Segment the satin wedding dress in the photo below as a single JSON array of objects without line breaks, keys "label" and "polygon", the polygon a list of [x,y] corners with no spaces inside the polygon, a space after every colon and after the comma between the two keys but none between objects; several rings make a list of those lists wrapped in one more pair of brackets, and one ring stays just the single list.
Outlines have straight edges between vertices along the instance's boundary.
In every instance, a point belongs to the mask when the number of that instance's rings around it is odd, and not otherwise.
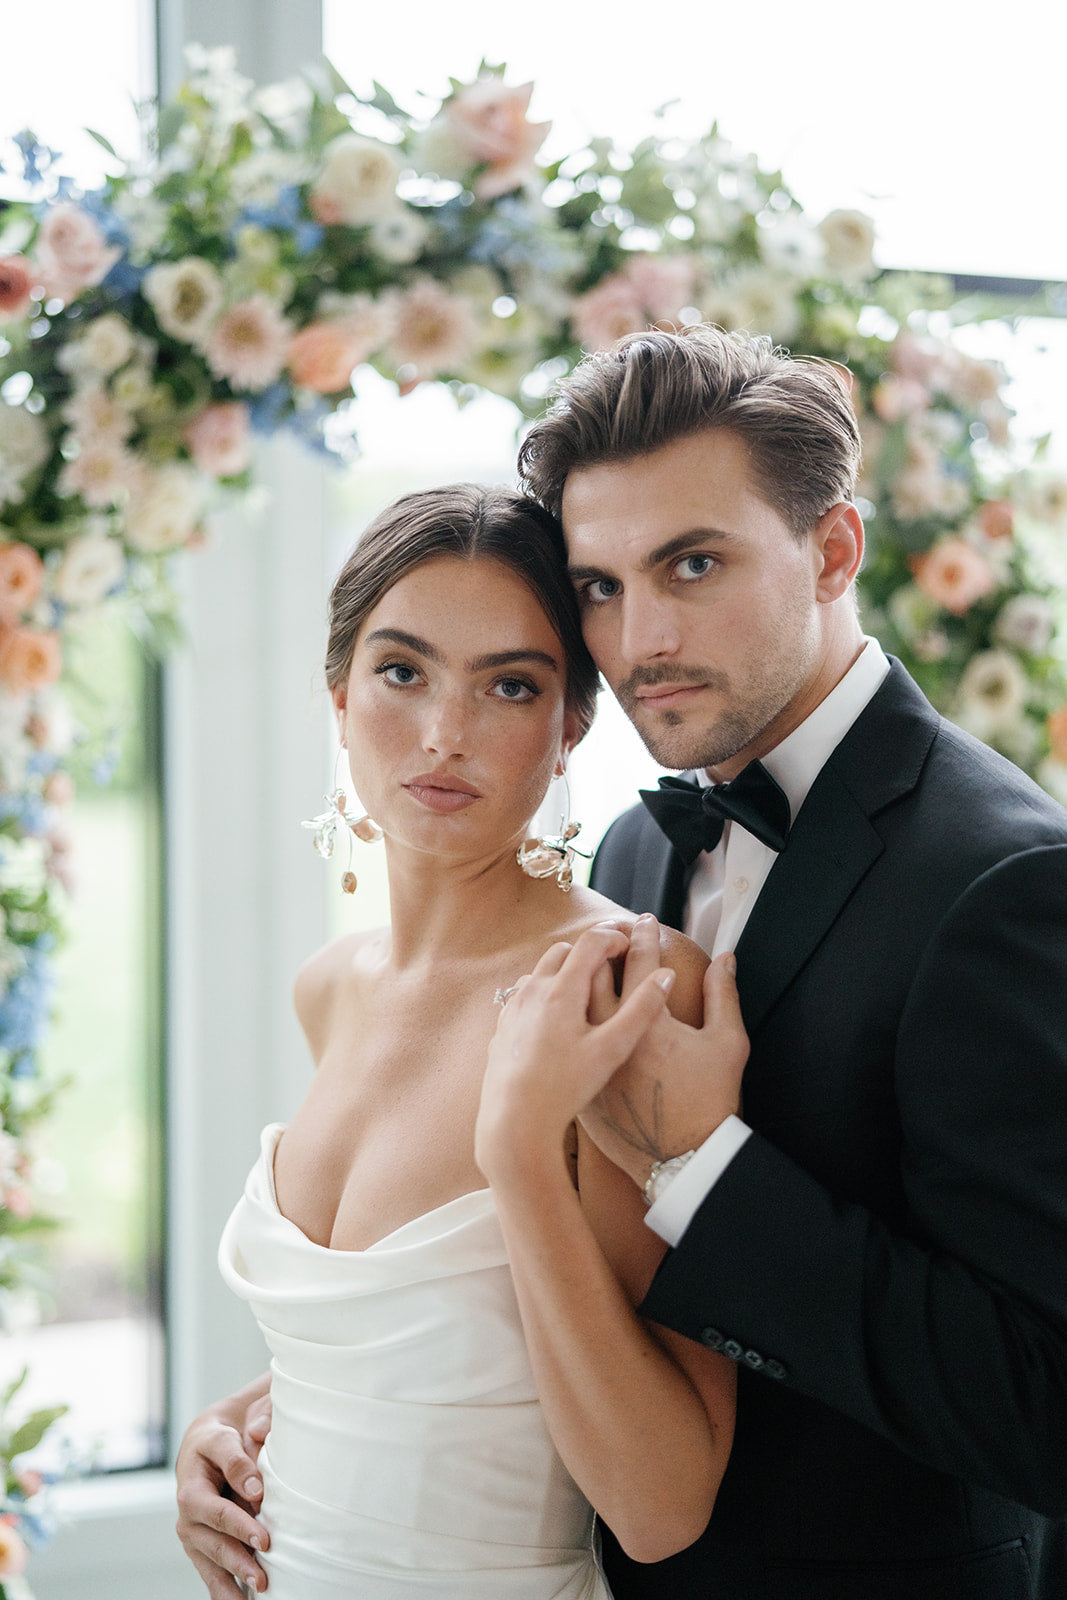
[{"label": "satin wedding dress", "polygon": [[223,1278],[254,1312],[272,1353],[273,1424],[260,1458],[264,1487],[262,1517],[271,1534],[271,1549],[261,1560],[269,1575],[269,1600],[431,1600],[611,1600],[593,1554],[592,1513],[552,1445],[536,1392],[498,1219],[489,1189],[467,1194],[413,1220],[361,1253],[317,1246],[279,1212],[273,1179],[274,1151],[283,1129],[273,1124],[263,1132],[261,1153],[222,1237],[219,1256]]}]

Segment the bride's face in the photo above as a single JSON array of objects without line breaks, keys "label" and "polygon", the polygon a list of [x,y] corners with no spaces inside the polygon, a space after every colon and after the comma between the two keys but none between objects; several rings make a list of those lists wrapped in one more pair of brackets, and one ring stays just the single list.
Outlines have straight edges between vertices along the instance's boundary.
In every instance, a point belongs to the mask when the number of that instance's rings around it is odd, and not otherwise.
[{"label": "bride's face", "polygon": [[572,716],[565,710],[566,662],[562,645],[534,594],[513,570],[496,560],[442,556],[426,562],[395,582],[365,619],[357,636],[348,681],[333,694],[359,800],[389,836],[435,854],[486,855],[520,839],[575,736]]}]

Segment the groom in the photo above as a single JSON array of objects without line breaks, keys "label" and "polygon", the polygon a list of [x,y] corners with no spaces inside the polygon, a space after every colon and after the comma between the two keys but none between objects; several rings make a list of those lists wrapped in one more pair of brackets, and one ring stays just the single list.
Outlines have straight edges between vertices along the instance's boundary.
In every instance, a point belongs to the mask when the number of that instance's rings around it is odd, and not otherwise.
[{"label": "groom", "polygon": [[[608,1537],[605,1563],[617,1600],[707,1596],[711,1600],[1063,1600],[1067,1587],[1067,814],[1008,763],[940,719],[903,669],[862,636],[852,592],[864,533],[851,499],[859,446],[850,404],[833,368],[776,356],[766,342],[692,329],[635,336],[582,364],[520,452],[524,487],[561,515],[587,642],[602,672],[657,760],[717,786],[746,772],[735,790],[677,792],[623,815],[601,844],[592,881],[615,900],[689,931],[712,955],[733,950],[751,1052],[742,1088],[717,1072],[714,1039],[666,1019],[583,1120],[601,1145],[655,1200],[647,1221],[671,1246],[641,1311],[731,1358],[740,1369],[736,1445],[706,1534],[686,1552],[650,1568],[631,1562]],[[653,925],[638,924],[630,954],[637,976],[656,961]]]},{"label": "groom", "polygon": [[[658,760],[718,784],[747,770],[739,790],[682,796],[677,848],[642,806],[617,821],[599,851],[593,882],[613,898],[685,929],[713,955],[736,949],[739,992],[751,1044],[740,1117],[737,1084],[721,1073],[714,1035],[660,1019],[639,1056],[614,1076],[586,1126],[655,1201],[647,1220],[671,1245],[642,1311],[736,1361],[740,1381],[735,1447],[708,1531],[690,1550],[654,1567],[630,1562],[606,1535],[606,1563],[617,1600],[1059,1600],[1067,1593],[1067,1160],[1067,815],[1014,768],[938,718],[906,673],[861,634],[852,591],[864,534],[851,500],[859,447],[852,407],[831,368],[775,356],[767,344],[693,329],[635,336],[579,367],[521,451],[525,487],[562,515],[587,639],[600,668]],[[222,1422],[182,1464],[188,1545],[206,1582],[232,1557],[240,1515],[210,1485],[251,1465]],[[637,924],[630,953],[637,975],[656,960],[655,925]]]}]

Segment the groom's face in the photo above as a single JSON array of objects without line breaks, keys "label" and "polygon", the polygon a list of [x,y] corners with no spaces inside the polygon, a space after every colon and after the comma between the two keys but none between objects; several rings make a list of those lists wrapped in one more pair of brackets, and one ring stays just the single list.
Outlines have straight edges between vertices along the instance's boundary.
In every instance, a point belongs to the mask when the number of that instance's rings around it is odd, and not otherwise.
[{"label": "groom's face", "polygon": [[783,518],[758,493],[746,444],[729,430],[713,429],[681,439],[639,457],[572,470],[565,483],[562,510],[569,560],[590,652],[650,751],[662,765],[673,768],[708,767],[721,780],[771,748],[807,713],[806,695],[818,674],[822,651],[822,609],[815,594],[822,561],[814,538],[798,539]]}]

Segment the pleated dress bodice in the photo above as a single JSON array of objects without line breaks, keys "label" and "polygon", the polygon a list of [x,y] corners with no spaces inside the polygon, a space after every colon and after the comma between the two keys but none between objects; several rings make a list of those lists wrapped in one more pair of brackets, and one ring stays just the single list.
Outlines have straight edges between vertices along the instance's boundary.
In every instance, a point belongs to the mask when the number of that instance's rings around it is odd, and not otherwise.
[{"label": "pleated dress bodice", "polygon": [[264,1558],[272,1600],[399,1600],[418,1592],[445,1600],[607,1600],[594,1556],[591,1508],[566,1471],[549,1436],[533,1380],[502,1234],[490,1190],[473,1191],[412,1220],[364,1251],[341,1251],[315,1244],[279,1211],[273,1180],[274,1151],[283,1130],[277,1123],[264,1130],[260,1157],[224,1230],[218,1259],[225,1282],[251,1306],[271,1351],[272,1426],[260,1459],[265,1488],[262,1516],[271,1533],[271,1550]]}]

